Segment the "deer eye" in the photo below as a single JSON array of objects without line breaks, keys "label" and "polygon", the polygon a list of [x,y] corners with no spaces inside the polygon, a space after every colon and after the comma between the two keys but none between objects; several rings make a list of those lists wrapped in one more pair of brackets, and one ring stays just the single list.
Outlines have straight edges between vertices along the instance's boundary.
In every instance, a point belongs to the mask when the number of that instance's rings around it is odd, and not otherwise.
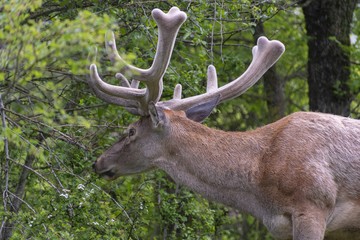
[{"label": "deer eye", "polygon": [[130,128],[132,129],[129,129],[128,136],[130,137],[135,135],[136,131],[134,128]]}]

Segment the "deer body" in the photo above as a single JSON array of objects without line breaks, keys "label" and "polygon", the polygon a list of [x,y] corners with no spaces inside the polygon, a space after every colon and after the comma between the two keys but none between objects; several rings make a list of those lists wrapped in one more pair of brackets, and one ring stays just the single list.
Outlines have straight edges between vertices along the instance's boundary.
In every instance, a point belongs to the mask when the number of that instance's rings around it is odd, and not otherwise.
[{"label": "deer body", "polygon": [[[111,148],[98,159],[99,163],[106,161],[109,166],[113,166],[110,179],[128,173],[123,171],[127,166],[122,166],[122,162],[146,162],[148,166],[135,172],[139,172],[157,167],[165,171],[178,183],[186,186],[207,198],[251,214],[262,221],[273,235],[281,239],[289,239],[292,235],[292,224],[298,214],[314,220],[307,220],[312,226],[321,219],[322,223],[315,228],[321,231],[327,229],[332,231],[345,228],[360,229],[360,137],[360,121],[322,113],[295,113],[279,121],[248,132],[227,132],[209,128],[186,118],[185,113],[169,111],[163,111],[167,122],[161,131],[153,128],[151,119],[146,117],[128,128],[135,129],[138,135],[132,143],[134,149],[139,151],[132,159],[126,151],[111,155],[115,150]],[[107,172],[108,169],[97,168],[98,173]],[[319,213],[315,214],[316,209]]]},{"label": "deer body", "polygon": [[[110,180],[122,176],[139,173],[157,168],[164,170],[177,182],[186,186],[207,198],[251,214],[262,221],[273,235],[279,239],[312,240],[323,239],[327,230],[333,239],[360,239],[360,121],[328,114],[299,112],[292,114],[276,122],[248,132],[227,132],[209,128],[199,123],[209,115],[214,107],[219,103],[238,96],[254,84],[277,60],[285,50],[283,44],[278,41],[268,41],[265,37],[258,38],[258,45],[253,48],[253,61],[243,75],[226,85],[218,88],[215,68],[209,65],[207,92],[197,96],[181,99],[181,85],[176,85],[173,99],[159,103],[162,89],[162,79],[170,58],[177,31],[186,18],[186,14],[175,8],[171,8],[168,15],[157,9],[153,11],[153,16],[159,27],[159,37],[156,55],[152,67],[146,70],[137,68],[126,63],[117,53],[114,36],[106,43],[110,59],[122,63],[131,75],[127,77],[119,73],[115,76],[122,81],[122,86],[109,85],[99,77],[95,63],[90,66],[90,84],[97,96],[105,101],[123,106],[130,112],[141,116],[140,120],[129,126],[126,134],[116,143],[102,154],[94,164],[94,168],[97,173]],[[148,87],[144,89],[138,89],[140,80]],[[126,77],[133,78],[131,84]]]}]

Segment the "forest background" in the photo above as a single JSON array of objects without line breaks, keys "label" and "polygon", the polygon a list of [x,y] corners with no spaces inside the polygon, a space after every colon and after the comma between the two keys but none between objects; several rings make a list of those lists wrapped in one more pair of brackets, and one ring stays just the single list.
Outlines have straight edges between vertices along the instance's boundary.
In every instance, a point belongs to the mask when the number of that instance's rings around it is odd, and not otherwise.
[{"label": "forest background", "polygon": [[175,5],[188,14],[188,19],[179,31],[170,65],[164,78],[164,99],[170,98],[176,82],[183,84],[183,96],[196,95],[205,91],[207,65],[212,64],[216,66],[221,86],[242,74],[251,61],[251,49],[258,36],[264,35],[271,39],[278,39],[286,45],[286,52],[279,61],[260,81],[241,97],[220,105],[204,124],[214,128],[232,131],[244,131],[264,125],[296,111],[319,111],[360,118],[360,48],[358,36],[360,32],[360,9],[355,0],[305,0],[301,1],[279,0],[257,0],[137,1],[77,0],[52,1],[30,0],[2,0],[0,6],[0,108],[2,128],[0,134],[0,239],[272,239],[260,222],[250,216],[206,200],[174,182],[161,170],[107,182],[93,174],[91,166],[95,159],[118,138],[127,125],[137,119],[122,108],[107,104],[97,99],[87,85],[89,63],[96,61],[105,80],[116,85],[115,72],[104,52],[104,36],[109,29],[115,32],[119,52],[133,65],[144,68],[149,67],[155,54],[157,30],[151,15],[152,8],[159,8],[166,12]]}]

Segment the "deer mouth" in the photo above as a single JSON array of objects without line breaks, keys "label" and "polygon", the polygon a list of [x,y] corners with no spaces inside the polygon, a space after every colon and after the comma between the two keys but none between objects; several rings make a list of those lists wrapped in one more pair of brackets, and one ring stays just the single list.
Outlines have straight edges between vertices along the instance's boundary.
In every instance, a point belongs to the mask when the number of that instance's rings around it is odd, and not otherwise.
[{"label": "deer mouth", "polygon": [[115,177],[116,173],[111,170],[110,170],[100,173],[100,176],[105,178],[112,179]]}]

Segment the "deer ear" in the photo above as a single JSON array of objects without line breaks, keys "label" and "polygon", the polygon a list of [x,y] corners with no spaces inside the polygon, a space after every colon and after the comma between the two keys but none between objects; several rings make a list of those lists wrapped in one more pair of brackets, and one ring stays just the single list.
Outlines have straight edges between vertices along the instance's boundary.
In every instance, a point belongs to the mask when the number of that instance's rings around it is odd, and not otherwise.
[{"label": "deer ear", "polygon": [[166,117],[164,112],[162,108],[158,108],[156,107],[154,102],[150,102],[148,105],[149,112],[151,119],[153,123],[153,126],[156,128],[163,125],[166,121]]},{"label": "deer ear", "polygon": [[214,108],[217,106],[220,100],[220,94],[212,97],[207,101],[191,107],[185,111],[187,118],[197,122],[201,122],[209,116]]}]

